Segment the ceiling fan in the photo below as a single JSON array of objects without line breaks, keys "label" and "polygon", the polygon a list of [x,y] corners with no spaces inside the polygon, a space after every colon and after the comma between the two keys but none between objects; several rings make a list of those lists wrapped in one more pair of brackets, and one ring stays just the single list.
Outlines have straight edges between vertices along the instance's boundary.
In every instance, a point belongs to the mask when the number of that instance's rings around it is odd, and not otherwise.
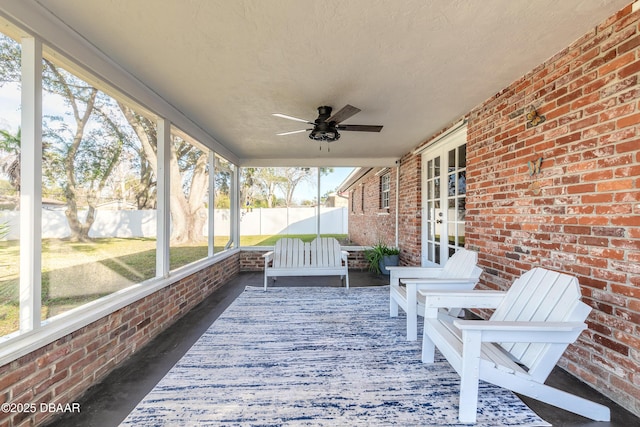
[{"label": "ceiling fan", "polygon": [[352,125],[340,124],[345,120],[360,112],[361,110],[348,104],[333,115],[332,114],[332,107],[328,106],[322,106],[318,107],[318,117],[314,122],[274,112],[274,116],[305,123],[313,126],[313,128],[288,132],[278,133],[280,136],[310,131],[309,138],[316,141],[332,142],[340,139],[340,131],[380,132],[382,125]]}]

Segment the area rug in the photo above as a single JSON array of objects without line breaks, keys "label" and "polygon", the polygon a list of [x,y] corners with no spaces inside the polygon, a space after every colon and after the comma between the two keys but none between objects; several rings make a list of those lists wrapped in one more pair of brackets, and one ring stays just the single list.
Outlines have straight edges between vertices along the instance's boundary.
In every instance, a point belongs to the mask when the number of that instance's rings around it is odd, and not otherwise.
[{"label": "area rug", "polygon": [[[248,287],[231,305],[121,424],[128,426],[458,426],[458,405],[459,377],[440,355],[436,364],[427,365],[420,362],[420,341],[406,342],[406,318],[389,318],[389,287],[350,288],[269,288],[266,293],[260,288]],[[477,426],[549,426],[509,391],[486,383],[480,384]]]}]

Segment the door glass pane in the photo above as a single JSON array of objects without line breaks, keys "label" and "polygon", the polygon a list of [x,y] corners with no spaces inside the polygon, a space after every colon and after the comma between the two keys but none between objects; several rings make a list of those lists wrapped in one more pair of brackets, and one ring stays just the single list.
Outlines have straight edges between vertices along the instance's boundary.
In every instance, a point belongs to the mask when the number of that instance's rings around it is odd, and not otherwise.
[{"label": "door glass pane", "polygon": [[439,198],[440,190],[439,186],[440,182],[439,172],[440,168],[440,157],[429,159],[425,161],[426,166],[424,188],[426,192],[424,203],[425,211],[423,222],[424,230],[423,237],[425,240],[423,244],[426,260],[433,262],[438,258],[437,251],[439,235],[439,229],[441,221],[440,199]]},{"label": "door glass pane", "polygon": [[466,172],[465,168],[466,162],[466,144],[464,144],[448,151],[448,158],[449,162],[448,169],[450,172],[448,183],[448,196],[449,196],[447,224],[449,252],[455,251],[456,248],[464,246],[465,195],[466,193]]},{"label": "door glass pane", "polygon": [[[462,143],[466,138],[466,133],[452,136],[450,140],[442,141],[440,147],[436,147],[430,152],[424,155],[423,161],[426,166],[423,187],[424,207],[429,211],[423,218],[423,238],[428,241],[423,242],[423,261],[445,262],[447,257],[453,254],[460,247],[464,246],[465,220],[466,168],[466,144]],[[440,247],[444,252],[440,252]]]},{"label": "door glass pane", "polygon": [[458,155],[457,166],[460,168],[466,168],[466,144],[461,145],[463,146],[458,147]]},{"label": "door glass pane", "polygon": [[456,164],[456,149],[453,149],[448,151],[448,168],[449,172],[455,170]]},{"label": "door glass pane", "polygon": [[458,184],[457,194],[466,194],[466,171],[459,171],[457,174],[457,186]]}]

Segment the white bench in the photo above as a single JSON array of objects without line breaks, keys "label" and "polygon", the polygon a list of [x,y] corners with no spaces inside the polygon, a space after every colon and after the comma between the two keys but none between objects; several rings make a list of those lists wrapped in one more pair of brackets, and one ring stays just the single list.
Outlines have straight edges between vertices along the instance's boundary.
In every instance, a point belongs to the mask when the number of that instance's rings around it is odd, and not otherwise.
[{"label": "white bench", "polygon": [[337,240],[333,238],[317,238],[308,244],[297,238],[284,238],[277,241],[273,250],[262,255],[265,261],[264,274],[264,290],[267,291],[268,277],[287,276],[328,276],[339,275],[345,282],[345,287],[349,289],[348,268],[348,252],[342,250]]},{"label": "white bench", "polygon": [[[491,291],[459,291],[439,292],[419,291],[425,298],[425,319],[422,355],[423,363],[433,363],[435,347],[440,350],[461,378],[459,401],[459,421],[465,423],[473,423],[476,419],[479,380],[485,381],[597,421],[610,421],[610,408],[543,384],[569,344],[573,343],[587,326],[584,322],[592,308],[580,301],[580,287],[575,277],[541,268],[534,268],[524,274],[514,282],[507,292]],[[453,319],[439,316],[439,308],[452,306],[470,308],[496,308],[488,321]]]},{"label": "white bench", "polygon": [[[435,291],[440,290],[472,290],[479,280],[482,269],[476,266],[477,262],[477,252],[461,248],[441,267],[437,264],[433,267],[399,267],[393,266],[387,267],[390,271],[390,317],[398,317],[399,307],[406,312],[407,332],[407,340],[412,341],[417,339],[417,316],[423,314],[424,310],[423,298],[418,294],[419,290]],[[449,311],[452,316],[457,315],[460,310],[453,309]]]}]

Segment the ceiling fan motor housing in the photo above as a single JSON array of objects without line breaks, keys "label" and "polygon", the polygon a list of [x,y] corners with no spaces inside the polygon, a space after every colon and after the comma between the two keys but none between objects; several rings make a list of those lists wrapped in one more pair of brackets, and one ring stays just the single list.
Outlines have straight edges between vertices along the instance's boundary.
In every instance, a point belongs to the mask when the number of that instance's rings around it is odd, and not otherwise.
[{"label": "ceiling fan motor housing", "polygon": [[335,122],[325,122],[330,116],[331,118],[332,107],[328,106],[322,106],[318,108],[319,117],[315,121],[315,127],[308,136],[311,140],[330,142],[338,140],[341,137],[337,130]]}]

